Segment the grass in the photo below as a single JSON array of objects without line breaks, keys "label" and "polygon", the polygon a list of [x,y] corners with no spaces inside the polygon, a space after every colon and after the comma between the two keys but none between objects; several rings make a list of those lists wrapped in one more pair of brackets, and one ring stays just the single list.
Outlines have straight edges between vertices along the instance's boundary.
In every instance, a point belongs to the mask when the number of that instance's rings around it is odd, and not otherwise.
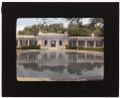
[{"label": "grass", "polygon": [[66,49],[74,49],[85,50],[96,51],[100,52],[104,52],[104,48],[86,48],[82,47],[84,48],[79,48],[75,46],[76,47],[71,47],[68,45],[66,45]]},{"label": "grass", "polygon": [[104,48],[81,48],[78,50],[86,50],[95,51],[104,52]]},{"label": "grass", "polygon": [[[40,46],[26,46],[24,47],[18,47],[17,46],[16,51],[28,49],[40,49]],[[79,48],[79,50],[86,50],[93,51],[104,52],[104,48]],[[66,49],[78,49],[78,47],[74,47],[72,48],[68,46],[66,46]]]},{"label": "grass", "polygon": [[40,46],[24,46],[22,47],[18,47],[16,48],[18,52],[18,50],[32,49],[40,49]]}]

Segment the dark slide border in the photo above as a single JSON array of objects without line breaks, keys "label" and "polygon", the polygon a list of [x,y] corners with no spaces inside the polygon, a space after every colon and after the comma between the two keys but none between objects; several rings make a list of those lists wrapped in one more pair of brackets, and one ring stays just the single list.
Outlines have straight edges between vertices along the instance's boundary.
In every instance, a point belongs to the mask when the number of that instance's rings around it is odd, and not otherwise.
[{"label": "dark slide border", "polygon": [[[116,2],[112,3],[15,3],[3,2],[2,5],[2,96],[7,97],[35,97],[44,96],[48,97],[50,96],[63,97],[67,96],[69,97],[73,97],[78,96],[83,97],[117,97],[119,94],[119,3]],[[105,41],[104,46],[105,47],[104,52],[104,80],[102,81],[70,82],[18,82],[16,79],[16,22],[17,18],[21,18],[24,17],[56,17],[100,17],[104,19],[104,37]]]}]

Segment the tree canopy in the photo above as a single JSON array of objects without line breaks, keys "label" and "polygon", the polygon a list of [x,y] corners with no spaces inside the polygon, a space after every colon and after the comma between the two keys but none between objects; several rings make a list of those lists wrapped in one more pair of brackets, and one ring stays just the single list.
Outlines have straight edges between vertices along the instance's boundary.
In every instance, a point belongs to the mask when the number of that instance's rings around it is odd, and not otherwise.
[{"label": "tree canopy", "polygon": [[83,25],[81,20],[83,19],[81,18],[63,18],[67,21],[69,21],[69,24],[67,28],[64,27],[63,23],[56,23],[48,25],[46,21],[47,19],[47,18],[42,20],[44,20],[44,23],[37,24],[30,26],[26,26],[23,30],[18,32],[19,35],[37,35],[39,32],[40,31],[44,33],[54,32],[55,33],[65,33],[63,32],[68,31],[70,36],[90,36],[92,32],[93,33],[97,36],[103,36],[104,25],[103,24],[103,19],[101,18],[92,18],[90,19],[88,24],[84,25]]}]

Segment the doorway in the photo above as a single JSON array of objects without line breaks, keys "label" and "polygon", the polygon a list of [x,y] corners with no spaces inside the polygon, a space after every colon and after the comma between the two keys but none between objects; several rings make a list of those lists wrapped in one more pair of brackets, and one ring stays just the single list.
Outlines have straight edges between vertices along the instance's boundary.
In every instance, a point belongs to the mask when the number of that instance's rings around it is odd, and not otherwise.
[{"label": "doorway", "polygon": [[51,42],[51,47],[55,47],[56,46],[56,42],[57,41],[53,40]]}]

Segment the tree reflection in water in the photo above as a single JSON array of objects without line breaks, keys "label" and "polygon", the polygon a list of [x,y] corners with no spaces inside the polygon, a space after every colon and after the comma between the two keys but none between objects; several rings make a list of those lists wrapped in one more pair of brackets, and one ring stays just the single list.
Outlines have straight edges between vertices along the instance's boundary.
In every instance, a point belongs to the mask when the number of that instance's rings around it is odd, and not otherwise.
[{"label": "tree reflection in water", "polygon": [[67,70],[70,74],[74,74],[81,75],[83,71],[90,71],[94,69],[95,67],[100,68],[103,66],[103,63],[93,63],[95,64],[87,63],[75,63],[77,64],[73,63],[70,64],[66,67],[62,65],[56,66],[44,66],[44,65],[40,67],[38,64],[25,64],[19,63],[18,66],[24,66],[25,69],[29,69],[37,71],[41,71],[41,72],[46,70],[50,70],[50,71],[62,73],[64,69],[68,69]]},{"label": "tree reflection in water", "polygon": [[[103,56],[94,54],[79,53],[75,52],[65,52],[61,51],[53,52],[43,51],[45,52],[28,52],[22,53],[22,52],[17,54],[16,57],[17,55],[17,68],[19,68],[19,66],[23,66],[25,70],[30,70],[34,71],[41,72],[45,73],[46,70],[48,70],[56,74],[57,73],[59,73],[64,75],[67,74],[63,71],[68,71],[66,72],[70,74],[68,75],[77,75],[79,76],[83,74],[83,72],[91,71],[95,69],[96,68],[100,69],[104,65],[103,62]],[[54,61],[54,65],[53,63]],[[101,73],[103,73],[102,71]],[[19,76],[18,74],[17,76]],[[92,61],[94,62],[91,62]]]}]

